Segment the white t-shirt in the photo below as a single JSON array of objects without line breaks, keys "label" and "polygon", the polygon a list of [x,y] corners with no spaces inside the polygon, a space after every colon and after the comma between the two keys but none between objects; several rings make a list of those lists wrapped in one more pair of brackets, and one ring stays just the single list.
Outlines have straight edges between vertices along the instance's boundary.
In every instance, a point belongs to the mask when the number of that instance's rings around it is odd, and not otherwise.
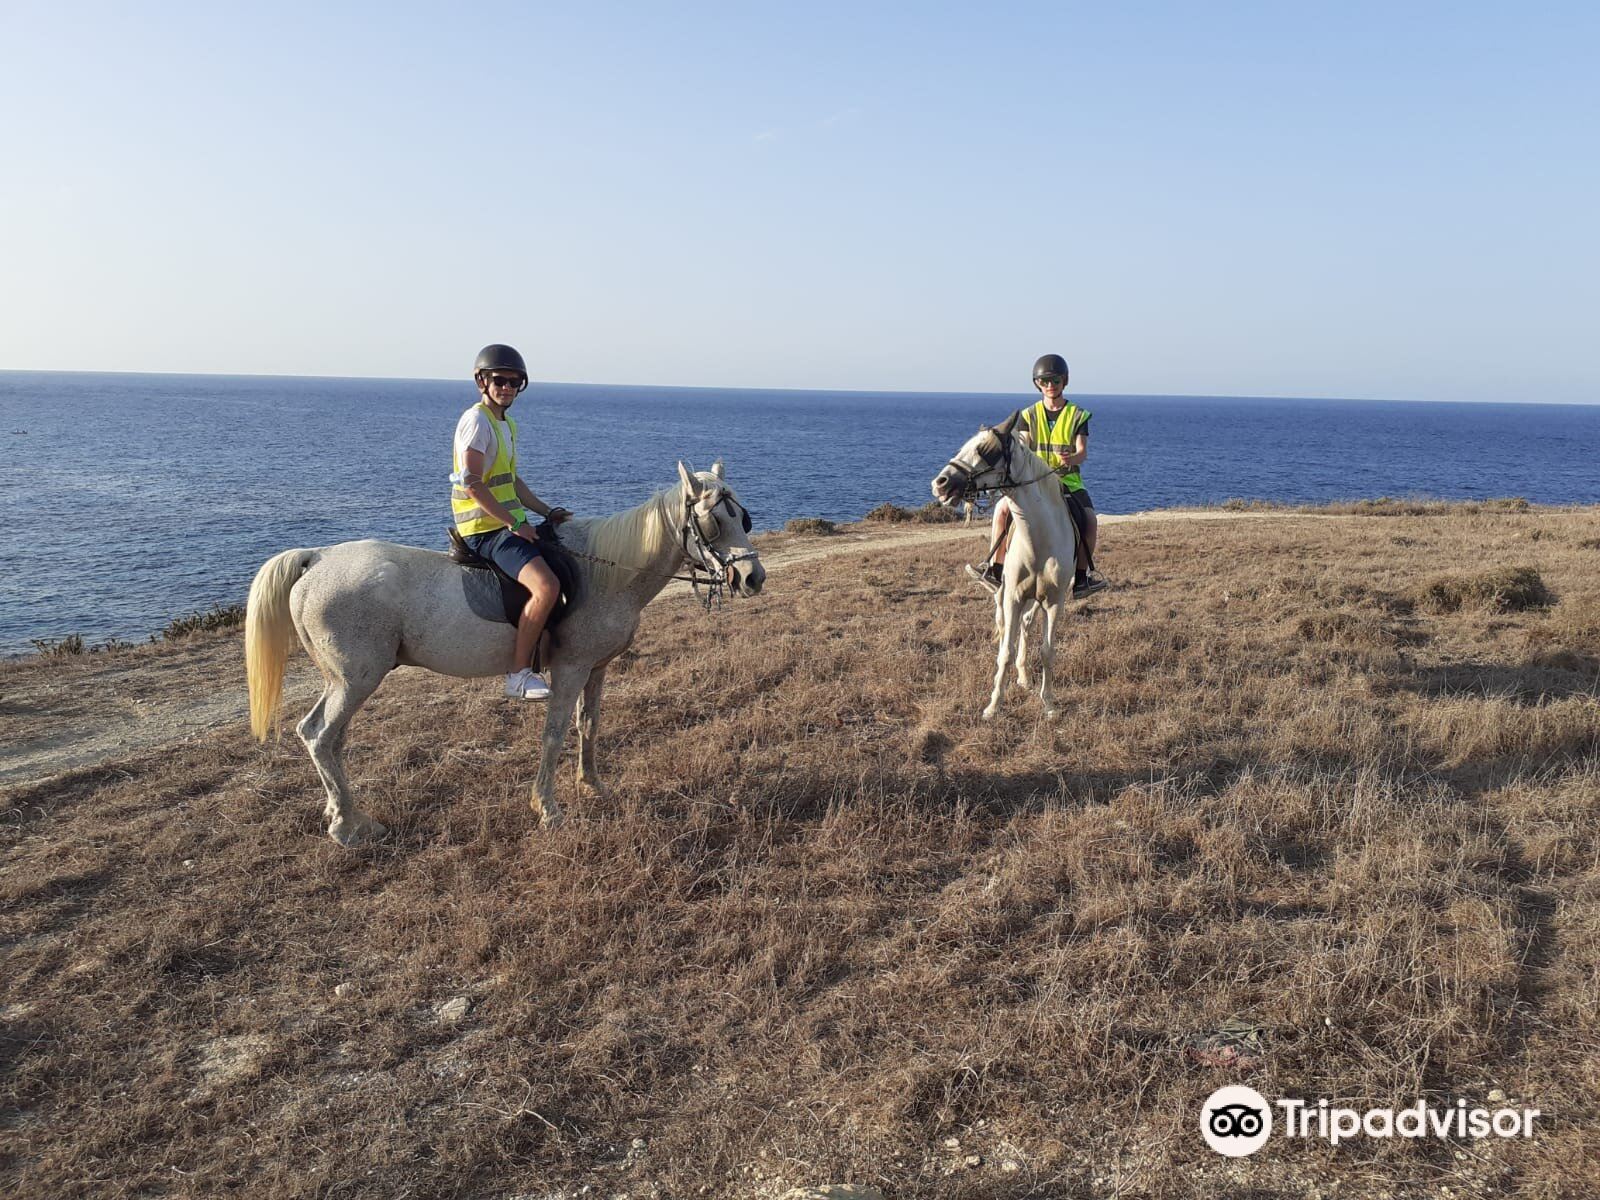
[{"label": "white t-shirt", "polygon": [[[509,452],[511,441],[509,427],[504,423],[496,422],[478,406],[474,405],[463,413],[457,424],[454,435],[454,461],[465,465],[465,452],[469,449],[479,450],[484,456],[483,472],[486,478],[492,469],[497,453],[496,435],[493,425],[500,424],[500,437],[505,439]],[[451,483],[460,484],[459,472],[451,475]]]}]

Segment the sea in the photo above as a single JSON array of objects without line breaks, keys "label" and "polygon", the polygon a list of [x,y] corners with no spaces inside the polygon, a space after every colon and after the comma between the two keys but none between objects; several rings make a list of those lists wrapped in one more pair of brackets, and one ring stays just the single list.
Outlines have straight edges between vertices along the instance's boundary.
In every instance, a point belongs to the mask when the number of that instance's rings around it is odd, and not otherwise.
[{"label": "sea", "polygon": [[[445,543],[452,433],[458,416],[477,396],[470,381],[237,376],[0,372],[0,655],[24,654],[77,633],[88,643],[145,640],[175,617],[243,602],[256,568],[279,550],[373,537],[441,549]],[[1084,480],[1100,513],[1117,513],[1254,498],[1300,504],[1390,495],[1469,499],[1516,496],[1547,505],[1600,503],[1600,405],[1068,394],[1093,414]],[[678,459],[703,470],[719,457],[759,531],[777,529],[796,516],[854,521],[882,502],[918,507],[930,500],[929,481],[970,435],[1031,401],[1029,394],[939,394],[682,388],[535,383],[516,402],[521,473],[541,498],[585,515],[628,509],[675,480]]]}]

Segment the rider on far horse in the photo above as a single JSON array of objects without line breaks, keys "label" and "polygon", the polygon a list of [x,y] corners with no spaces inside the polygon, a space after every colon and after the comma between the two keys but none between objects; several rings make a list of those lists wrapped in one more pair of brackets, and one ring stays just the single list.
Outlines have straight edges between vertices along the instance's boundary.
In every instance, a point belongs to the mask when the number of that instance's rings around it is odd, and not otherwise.
[{"label": "rider on far horse", "polygon": [[[1033,382],[1043,398],[1023,414],[1036,453],[1056,471],[1079,536],[1073,596],[1076,600],[1094,594],[1109,585],[1093,571],[1093,555],[1097,538],[1097,518],[1091,499],[1082,482],[1079,468],[1086,458],[1090,412],[1064,400],[1069,373],[1068,363],[1057,353],[1041,356],[1033,366]],[[1013,512],[1009,499],[1002,498],[995,506],[989,559],[982,566],[968,565],[966,572],[996,592],[1002,584],[1001,564],[1005,559]]]},{"label": "rider on far horse", "polygon": [[559,525],[571,515],[566,509],[552,508],[537,497],[516,472],[517,422],[508,416],[509,407],[530,382],[521,353],[504,344],[492,344],[479,351],[473,370],[481,400],[462,414],[454,434],[451,504],[456,530],[474,553],[494,564],[528,590],[529,598],[518,618],[513,658],[505,683],[505,695],[538,701],[549,697],[548,683],[532,669],[532,660],[546,622],[561,593],[557,578],[544,561],[528,516],[529,510]]}]

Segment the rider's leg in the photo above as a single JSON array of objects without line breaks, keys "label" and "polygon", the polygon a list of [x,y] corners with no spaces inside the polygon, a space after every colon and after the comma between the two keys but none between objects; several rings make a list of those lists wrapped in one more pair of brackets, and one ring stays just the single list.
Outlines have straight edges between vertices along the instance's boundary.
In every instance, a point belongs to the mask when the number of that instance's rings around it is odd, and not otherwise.
[{"label": "rider's leg", "polygon": [[1097,541],[1098,520],[1095,510],[1089,506],[1082,509],[1084,519],[1083,524],[1083,538],[1078,548],[1077,565],[1079,571],[1086,571],[1092,560]]},{"label": "rider's leg", "polygon": [[990,561],[997,565],[1003,564],[1008,546],[1012,520],[1012,509],[1009,497],[1003,497],[997,502],[991,530],[991,544],[994,548]]},{"label": "rider's leg", "polygon": [[991,589],[998,589],[1001,582],[1002,567],[1009,538],[1012,516],[1009,498],[1003,497],[996,504],[991,526],[991,553],[981,566],[968,565],[966,570],[969,575]]},{"label": "rider's leg", "polygon": [[554,574],[542,559],[536,559],[523,566],[517,576],[518,582],[529,591],[529,597],[519,617],[511,672],[529,668],[545,624],[559,597],[559,584]]}]

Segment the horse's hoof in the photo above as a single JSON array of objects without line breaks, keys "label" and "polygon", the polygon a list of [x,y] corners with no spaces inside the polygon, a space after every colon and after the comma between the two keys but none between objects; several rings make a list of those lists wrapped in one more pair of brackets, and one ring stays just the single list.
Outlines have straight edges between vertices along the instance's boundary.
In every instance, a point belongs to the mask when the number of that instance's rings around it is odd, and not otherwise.
[{"label": "horse's hoof", "polygon": [[991,720],[994,718],[998,710],[996,706],[989,706],[984,709],[981,714],[982,719],[986,721]]},{"label": "horse's hoof", "polygon": [[530,808],[543,829],[553,829],[559,826],[563,819],[563,814],[559,805],[553,798],[547,805],[535,791],[530,800]]},{"label": "horse's hoof", "polygon": [[610,787],[597,778],[582,778],[579,786],[580,792],[600,800],[609,800],[612,794]]},{"label": "horse's hoof", "polygon": [[1059,709],[1054,707],[1046,707],[1042,713],[1045,719],[1053,721],[1059,718]]},{"label": "horse's hoof", "polygon": [[328,833],[331,839],[345,848],[353,848],[379,840],[387,834],[388,828],[381,822],[361,814],[357,814],[350,817],[337,819],[329,826]]}]

